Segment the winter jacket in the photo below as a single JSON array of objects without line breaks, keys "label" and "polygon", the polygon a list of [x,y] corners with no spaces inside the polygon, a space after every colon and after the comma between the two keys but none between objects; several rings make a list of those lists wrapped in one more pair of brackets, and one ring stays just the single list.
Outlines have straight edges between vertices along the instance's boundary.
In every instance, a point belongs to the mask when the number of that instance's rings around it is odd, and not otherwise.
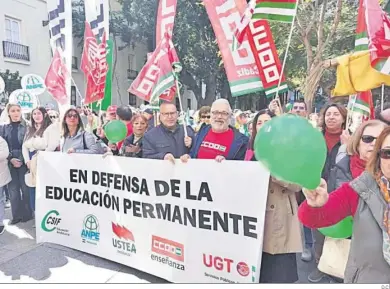
[{"label": "winter jacket", "polygon": [[[249,140],[249,138],[242,134],[236,129],[232,127],[234,134],[234,138],[232,143],[229,149],[229,153],[226,159],[229,160],[244,160]],[[204,139],[211,128],[211,125],[202,126],[195,139],[195,141],[192,146],[191,152],[190,154],[191,158],[197,158],[199,150]]]},{"label": "winter jacket", "polygon": [[101,154],[101,152],[99,146],[97,145],[95,137],[92,134],[82,130],[79,130],[75,136],[73,137],[69,136],[65,137],[61,137],[60,144],[60,151],[65,153],[71,148],[75,149],[75,153],[90,154]]},{"label": "winter jacket", "polygon": [[350,157],[349,155],[345,155],[339,162],[334,165],[330,172],[328,182],[327,181],[328,187],[328,193],[332,192],[338,188],[344,183],[350,182],[353,179],[350,168]]},{"label": "winter jacket", "polygon": [[6,185],[11,181],[11,177],[8,165],[8,161],[7,159],[9,155],[9,150],[8,145],[4,138],[3,139],[0,135],[0,187],[2,187]]},{"label": "winter jacket", "polygon": [[338,142],[332,149],[330,152],[328,150],[324,167],[322,171],[321,177],[326,181],[330,180],[329,179],[330,173],[332,169],[336,163],[336,158],[339,151],[340,145],[341,147],[341,142]]},{"label": "winter jacket", "polygon": [[[23,162],[24,162],[22,150],[22,149],[23,148],[17,149],[12,147],[12,143],[11,136],[13,128],[13,124],[9,123],[0,127],[0,136],[4,138],[8,145],[9,151],[8,161],[9,160],[13,159],[11,158],[16,158]],[[18,126],[18,140],[21,146],[22,147],[26,132],[26,127],[25,125],[22,121]]]},{"label": "winter jacket", "polygon": [[[184,141],[185,136],[184,129],[183,125],[177,125],[176,129],[172,131],[168,129],[161,124],[146,132],[143,138],[143,158],[150,159],[164,159],[165,155],[171,153],[175,158],[179,158],[183,155],[188,154],[190,149],[185,146]],[[194,132],[191,127],[187,126],[188,136],[192,138],[194,143]]]}]

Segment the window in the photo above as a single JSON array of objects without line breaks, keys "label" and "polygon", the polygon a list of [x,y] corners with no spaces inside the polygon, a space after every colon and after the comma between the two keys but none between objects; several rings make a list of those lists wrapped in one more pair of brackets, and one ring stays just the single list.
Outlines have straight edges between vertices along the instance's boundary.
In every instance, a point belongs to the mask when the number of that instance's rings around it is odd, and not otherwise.
[{"label": "window", "polygon": [[191,103],[192,105],[191,100],[192,99],[187,99],[187,107],[188,109],[192,109]]},{"label": "window", "polygon": [[73,69],[77,70],[78,68],[78,58],[74,56],[72,56],[72,69]]},{"label": "window", "polygon": [[21,43],[20,30],[20,21],[10,18],[6,17],[5,20],[6,40],[7,41],[15,43]]},{"label": "window", "polygon": [[129,105],[134,106],[138,105],[137,104],[136,96],[130,93],[129,94]]},{"label": "window", "polygon": [[129,54],[128,57],[128,69],[130,70],[134,70],[134,56],[133,54]]},{"label": "window", "polygon": [[71,105],[76,106],[76,88],[75,86],[71,86]]}]

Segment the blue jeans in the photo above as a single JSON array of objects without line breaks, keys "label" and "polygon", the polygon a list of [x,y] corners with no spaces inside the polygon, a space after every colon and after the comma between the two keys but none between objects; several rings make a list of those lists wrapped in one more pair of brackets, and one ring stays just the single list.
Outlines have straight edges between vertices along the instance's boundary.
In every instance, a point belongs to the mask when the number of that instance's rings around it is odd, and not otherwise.
[{"label": "blue jeans", "polygon": [[[36,188],[34,187],[29,187],[30,199],[30,207],[33,212],[35,212],[35,204]],[[30,159],[35,155],[37,151],[32,151],[34,152],[29,152],[29,155]]]},{"label": "blue jeans", "polygon": [[5,186],[0,186],[0,226],[3,226],[3,222],[5,213],[6,195],[5,192]]},{"label": "blue jeans", "polygon": [[313,237],[311,229],[304,226],[303,225],[304,234],[305,244],[305,248],[312,248],[313,246]]}]

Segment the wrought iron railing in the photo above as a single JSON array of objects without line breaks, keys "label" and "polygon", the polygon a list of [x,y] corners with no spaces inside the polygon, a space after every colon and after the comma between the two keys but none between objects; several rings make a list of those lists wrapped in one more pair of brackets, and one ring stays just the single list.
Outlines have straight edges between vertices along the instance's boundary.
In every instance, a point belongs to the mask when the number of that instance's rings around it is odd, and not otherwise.
[{"label": "wrought iron railing", "polygon": [[30,61],[30,58],[29,47],[24,45],[8,41],[3,41],[3,55],[4,57],[14,59],[26,61]]}]

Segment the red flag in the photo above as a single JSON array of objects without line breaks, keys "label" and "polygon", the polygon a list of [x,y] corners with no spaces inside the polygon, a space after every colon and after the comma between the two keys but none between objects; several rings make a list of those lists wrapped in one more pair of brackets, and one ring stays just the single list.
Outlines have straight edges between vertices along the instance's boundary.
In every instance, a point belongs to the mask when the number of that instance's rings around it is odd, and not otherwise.
[{"label": "red flag", "polygon": [[66,90],[66,81],[69,76],[69,73],[63,60],[58,50],[55,51],[55,52],[50,66],[45,79],[45,84],[49,93],[56,99],[59,104],[63,105],[68,103],[68,97]]},{"label": "red flag", "polygon": [[364,0],[365,18],[369,40],[369,46],[371,61],[371,66],[380,72],[384,74],[390,74],[390,62],[388,58],[390,57],[390,20],[386,13],[382,9],[378,1],[372,0]]},{"label": "red flag", "polygon": [[107,52],[106,45],[106,35],[104,31],[103,35],[102,40],[98,45],[96,38],[93,33],[89,23],[86,21],[85,26],[84,45],[82,58],[81,63],[81,69],[84,73],[87,79],[87,88],[85,97],[84,102],[86,104],[92,103],[100,100],[104,98],[105,87],[107,71],[108,71],[108,65],[106,59]]},{"label": "red flag", "polygon": [[233,50],[239,48],[241,44],[244,40],[244,38],[246,34],[247,29],[251,21],[256,5],[256,1],[254,0],[250,0],[244,13],[244,14],[241,19],[239,24],[236,29],[234,33],[235,40],[237,43],[233,42]]},{"label": "red flag", "polygon": [[[128,91],[142,99],[152,103],[157,103],[159,98],[168,101],[172,101],[174,98],[176,89],[172,66],[177,56],[175,49],[169,35],[167,33],[166,37],[162,40],[148,60],[136,78],[132,83]],[[165,91],[169,91],[168,95]]]}]

